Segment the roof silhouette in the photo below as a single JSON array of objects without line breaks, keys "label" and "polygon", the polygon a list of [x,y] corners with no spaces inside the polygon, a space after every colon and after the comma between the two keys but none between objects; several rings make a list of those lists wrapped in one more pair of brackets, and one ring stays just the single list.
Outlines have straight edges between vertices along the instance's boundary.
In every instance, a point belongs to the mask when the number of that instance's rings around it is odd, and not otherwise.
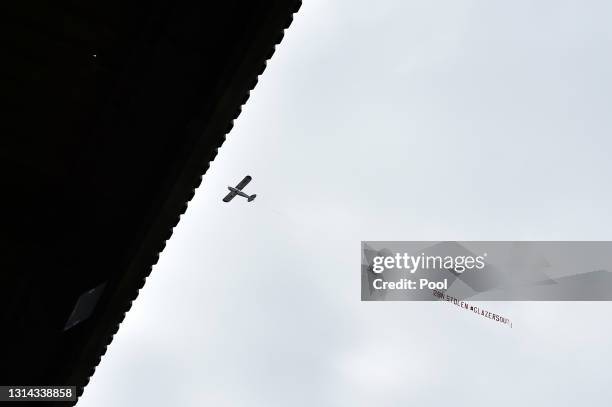
[{"label": "roof silhouette", "polygon": [[4,349],[10,349],[10,355],[2,361],[0,383],[15,384],[75,385],[80,395],[168,239],[237,116],[301,2],[293,0],[267,0],[204,2],[157,0],[151,2],[108,0],[79,4],[70,1],[48,2],[35,0],[6,4],[9,35],[6,39],[3,95],[9,107],[0,152],[2,171],[2,224],[7,240],[1,261],[0,288]]}]

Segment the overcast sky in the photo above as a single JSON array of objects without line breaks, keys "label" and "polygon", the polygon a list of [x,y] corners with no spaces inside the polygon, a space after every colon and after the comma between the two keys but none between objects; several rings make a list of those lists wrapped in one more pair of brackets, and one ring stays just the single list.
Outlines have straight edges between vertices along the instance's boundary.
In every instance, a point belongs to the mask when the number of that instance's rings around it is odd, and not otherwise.
[{"label": "overcast sky", "polygon": [[[513,329],[444,303],[360,302],[360,240],[612,240],[611,148],[612,62],[612,3],[605,1],[353,1],[306,0],[243,110],[164,251],[78,404],[83,407],[162,406],[270,407],[305,406],[446,406],[587,405],[611,398],[610,303],[486,303],[485,308],[511,318]],[[236,184],[247,173],[254,177],[246,192],[259,195],[250,205],[242,198],[223,204],[227,184]]]}]

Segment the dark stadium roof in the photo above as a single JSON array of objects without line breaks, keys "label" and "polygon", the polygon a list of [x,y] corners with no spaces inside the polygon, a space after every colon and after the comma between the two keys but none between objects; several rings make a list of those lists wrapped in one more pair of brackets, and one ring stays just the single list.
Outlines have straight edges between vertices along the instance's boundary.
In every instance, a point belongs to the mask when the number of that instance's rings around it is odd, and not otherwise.
[{"label": "dark stadium roof", "polygon": [[1,385],[75,385],[81,393],[168,239],[239,112],[301,2],[293,0],[261,0],[216,2],[99,0],[89,2],[24,0],[3,4],[3,95],[6,105],[0,149],[2,172],[2,227],[6,240],[1,258],[0,287],[4,350],[10,354],[1,363]]}]

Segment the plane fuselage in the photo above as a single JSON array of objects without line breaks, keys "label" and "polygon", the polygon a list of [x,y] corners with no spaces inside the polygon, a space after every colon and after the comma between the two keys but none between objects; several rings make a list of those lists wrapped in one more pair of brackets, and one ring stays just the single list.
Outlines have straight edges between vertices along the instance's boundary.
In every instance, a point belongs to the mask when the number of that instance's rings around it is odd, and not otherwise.
[{"label": "plane fuselage", "polygon": [[247,198],[251,197],[242,191],[233,187],[229,186],[228,185],[228,189],[233,192],[240,196]]}]

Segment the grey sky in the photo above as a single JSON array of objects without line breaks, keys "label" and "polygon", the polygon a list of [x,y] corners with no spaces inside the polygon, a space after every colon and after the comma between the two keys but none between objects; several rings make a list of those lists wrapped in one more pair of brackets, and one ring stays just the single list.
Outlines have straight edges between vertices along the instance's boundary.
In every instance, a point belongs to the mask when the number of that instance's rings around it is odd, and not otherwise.
[{"label": "grey sky", "polygon": [[[612,117],[611,3],[603,1],[305,1],[194,198],[84,394],[78,406],[207,406],[442,406],[585,405],[612,397],[607,366],[612,362],[607,322],[612,306],[607,303],[486,303],[486,308],[512,318],[513,330],[442,303],[360,303],[360,240],[612,240],[612,195],[609,188]],[[247,173],[254,177],[246,192],[259,195],[251,205],[242,199],[223,204],[227,184],[235,184]]]}]

